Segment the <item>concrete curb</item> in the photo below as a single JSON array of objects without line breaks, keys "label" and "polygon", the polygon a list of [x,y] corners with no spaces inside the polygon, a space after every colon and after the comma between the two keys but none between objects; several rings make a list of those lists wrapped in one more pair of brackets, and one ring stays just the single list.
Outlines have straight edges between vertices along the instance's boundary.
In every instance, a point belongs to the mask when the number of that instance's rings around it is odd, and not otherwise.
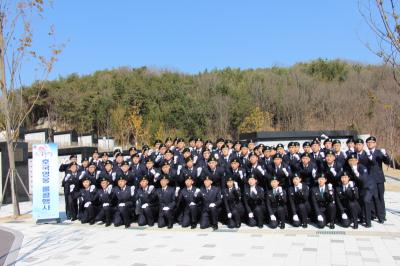
[{"label": "concrete curb", "polygon": [[14,237],[13,243],[11,245],[9,251],[6,255],[4,263],[4,265],[15,265],[18,255],[20,249],[23,241],[24,235],[20,232],[6,227],[0,226],[0,231],[6,232],[13,235]]}]

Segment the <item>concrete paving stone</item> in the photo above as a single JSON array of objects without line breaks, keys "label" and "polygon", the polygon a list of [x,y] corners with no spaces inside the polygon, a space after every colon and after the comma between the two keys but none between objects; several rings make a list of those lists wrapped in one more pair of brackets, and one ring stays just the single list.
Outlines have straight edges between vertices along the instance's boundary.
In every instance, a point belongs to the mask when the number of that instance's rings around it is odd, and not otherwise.
[{"label": "concrete paving stone", "polygon": [[211,260],[215,258],[215,256],[212,256],[204,255],[199,258],[202,260]]}]

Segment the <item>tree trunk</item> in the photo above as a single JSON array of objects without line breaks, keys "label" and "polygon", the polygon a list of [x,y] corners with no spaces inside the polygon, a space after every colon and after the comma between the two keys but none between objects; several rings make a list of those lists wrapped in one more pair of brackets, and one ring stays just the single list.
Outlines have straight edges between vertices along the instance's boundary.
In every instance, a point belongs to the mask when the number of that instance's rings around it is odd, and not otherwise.
[{"label": "tree trunk", "polygon": [[14,218],[20,215],[19,206],[17,197],[16,192],[16,184],[15,180],[16,174],[14,155],[13,141],[11,121],[10,114],[10,107],[8,100],[8,94],[6,82],[5,69],[5,61],[4,46],[5,48],[3,33],[3,24],[4,14],[0,14],[0,77],[1,95],[1,99],[2,111],[4,116],[6,127],[6,138],[8,155],[9,167],[9,174],[11,189],[11,193],[13,208],[13,214]]}]

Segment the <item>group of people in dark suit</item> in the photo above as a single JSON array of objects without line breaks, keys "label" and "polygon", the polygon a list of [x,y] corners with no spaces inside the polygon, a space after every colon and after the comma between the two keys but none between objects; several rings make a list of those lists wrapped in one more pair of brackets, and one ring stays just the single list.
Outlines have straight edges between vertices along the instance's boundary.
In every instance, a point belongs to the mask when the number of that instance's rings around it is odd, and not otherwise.
[{"label": "group of people in dark suit", "polygon": [[79,219],[83,223],[103,223],[107,226],[112,225],[129,227],[135,220],[140,227],[145,225],[172,228],[176,222],[183,227],[218,229],[218,222],[226,224],[228,228],[239,228],[242,223],[262,228],[266,224],[272,228],[285,228],[285,224],[289,223],[296,227],[307,227],[310,222],[321,228],[327,226],[332,229],[338,224],[345,227],[358,228],[359,223],[370,228],[372,219],[384,224],[386,217],[384,195],[384,184],[385,180],[382,164],[390,164],[390,158],[385,149],[376,149],[376,138],[372,136],[365,140],[349,138],[346,143],[348,149],[344,152],[340,141],[327,138],[322,142],[319,138],[303,143],[300,153],[300,142],[289,142],[286,151],[284,145],[269,146],[262,144],[256,145],[253,141],[243,142],[219,139],[214,143],[197,138],[190,139],[187,146],[182,138],[167,138],[165,142],[157,141],[152,149],[145,144],[139,152],[134,146],[125,153],[117,149],[111,154],[94,152],[91,158],[83,158],[79,166],[76,155],[71,155],[70,161],[60,165],[60,171],[65,173],[62,183],[64,190],[67,218],[73,220]]}]

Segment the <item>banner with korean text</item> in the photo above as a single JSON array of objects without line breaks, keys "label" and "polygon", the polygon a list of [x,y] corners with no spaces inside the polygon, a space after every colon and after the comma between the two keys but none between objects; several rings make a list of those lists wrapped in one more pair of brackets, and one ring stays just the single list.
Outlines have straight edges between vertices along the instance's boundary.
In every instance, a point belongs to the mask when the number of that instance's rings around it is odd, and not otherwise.
[{"label": "banner with korean text", "polygon": [[32,161],[33,183],[33,206],[32,210],[33,218],[37,220],[44,219],[59,219],[59,193],[58,160],[58,149],[56,144],[53,143],[49,144],[32,144]]}]

